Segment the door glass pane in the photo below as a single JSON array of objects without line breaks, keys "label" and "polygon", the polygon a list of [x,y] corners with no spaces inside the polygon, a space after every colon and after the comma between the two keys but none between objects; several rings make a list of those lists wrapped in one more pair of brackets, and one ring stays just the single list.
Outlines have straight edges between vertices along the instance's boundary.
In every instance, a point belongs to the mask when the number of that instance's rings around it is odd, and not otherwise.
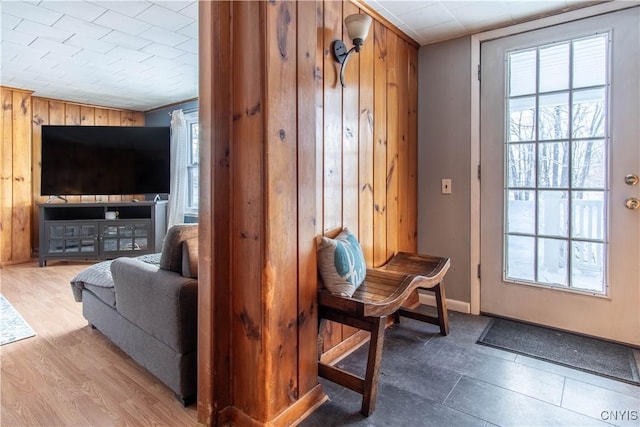
[{"label": "door glass pane", "polygon": [[133,227],[122,227],[120,230],[120,235],[123,236],[128,237],[132,237],[133,235]]},{"label": "door glass pane", "polygon": [[573,105],[572,126],[573,138],[581,138],[600,137],[604,136],[605,106],[605,88],[599,88],[597,89],[575,91],[573,95]]},{"label": "door glass pane", "polygon": [[604,140],[581,140],[572,142],[572,186],[575,188],[605,190],[606,153]]},{"label": "door glass pane", "polygon": [[538,144],[539,156],[538,169],[538,186],[546,188],[568,188],[569,184],[568,174],[569,166],[569,151],[567,142],[554,142],[552,143],[542,143]]},{"label": "door glass pane", "polygon": [[81,251],[84,252],[95,252],[95,241],[92,239],[83,239],[81,242]]},{"label": "door glass pane", "polygon": [[525,98],[518,98],[509,100],[509,124],[508,141],[512,142],[523,141],[531,141],[535,140],[535,114],[536,110],[535,105],[535,97],[527,97]]},{"label": "door glass pane", "polygon": [[147,231],[147,227],[145,226],[136,226],[134,230],[134,233],[136,237],[143,237],[147,236],[148,232]]},{"label": "door glass pane", "polygon": [[535,227],[536,191],[526,190],[508,190],[508,232],[515,233],[526,233],[531,234],[535,233]]},{"label": "door glass pane", "polygon": [[605,132],[607,128],[607,53],[608,34],[539,46],[535,49],[508,53],[507,72],[510,89],[505,113],[508,125],[505,137],[505,199],[506,203],[505,228],[506,238],[505,281],[543,284],[565,289],[570,288],[600,293],[605,293],[606,228],[608,141]]},{"label": "door glass pane", "polygon": [[528,281],[535,281],[535,272],[534,268],[535,262],[535,239],[531,237],[515,235],[509,235],[507,238],[507,252],[508,256],[507,267],[507,277],[519,280]]},{"label": "door glass pane", "polygon": [[82,237],[93,236],[96,234],[95,228],[96,230],[96,226],[92,225],[83,225],[81,228]]},{"label": "door glass pane", "polygon": [[567,276],[568,266],[567,258],[568,254],[567,240],[540,238],[538,241],[538,262],[537,281],[540,283],[564,286],[567,286],[568,274]]},{"label": "door glass pane", "polygon": [[576,191],[572,193],[572,237],[581,239],[600,240],[604,238],[604,192],[600,191]]},{"label": "door glass pane", "polygon": [[58,226],[50,226],[49,229],[50,233],[50,238],[62,238],[64,234],[64,226],[56,225]]},{"label": "door glass pane", "polygon": [[536,168],[535,149],[535,144],[512,144],[507,147],[508,153],[508,187],[535,187]]},{"label": "door glass pane", "polygon": [[137,238],[135,241],[135,250],[147,250],[148,248],[148,242],[146,238]]},{"label": "door glass pane", "polygon": [[562,43],[564,44],[554,45],[540,49],[540,92],[547,92],[561,90],[565,90],[569,88],[569,43]]},{"label": "door glass pane", "polygon": [[510,74],[509,87],[509,96],[516,96],[535,93],[536,83],[536,49],[532,50],[513,53],[509,57],[509,68],[514,71]]},{"label": "door glass pane", "polygon": [[59,253],[63,252],[64,248],[64,240],[58,239],[50,239],[49,242],[49,253]]},{"label": "door glass pane", "polygon": [[574,64],[573,71],[573,87],[577,88],[600,85],[605,85],[607,82],[607,45],[608,39],[606,34],[573,41],[573,60]]},{"label": "door glass pane", "polygon": [[572,286],[579,289],[592,291],[600,293],[604,292],[605,285],[604,280],[604,260],[605,252],[603,243],[589,242],[573,242],[572,259],[571,265],[572,269],[571,274]]},{"label": "door glass pane", "polygon": [[103,240],[103,248],[105,252],[115,251],[118,250],[118,240],[116,239],[107,239]]},{"label": "door glass pane", "polygon": [[67,239],[65,245],[65,252],[78,252],[80,251],[80,247],[79,240],[75,239]]},{"label": "door glass pane", "polygon": [[120,245],[119,249],[129,251],[134,250],[134,246],[133,239],[131,238],[122,238],[124,239],[120,239]]},{"label": "door glass pane", "polygon": [[544,95],[539,97],[539,140],[557,140],[569,138],[569,125],[568,121],[569,113],[568,99],[569,99],[568,93],[562,93],[558,94]]},{"label": "door glass pane", "polygon": [[79,235],[79,227],[77,226],[65,226],[65,237],[78,237]]},{"label": "door glass pane", "polygon": [[566,191],[539,191],[538,232],[538,234],[547,236],[568,237],[568,199]]}]

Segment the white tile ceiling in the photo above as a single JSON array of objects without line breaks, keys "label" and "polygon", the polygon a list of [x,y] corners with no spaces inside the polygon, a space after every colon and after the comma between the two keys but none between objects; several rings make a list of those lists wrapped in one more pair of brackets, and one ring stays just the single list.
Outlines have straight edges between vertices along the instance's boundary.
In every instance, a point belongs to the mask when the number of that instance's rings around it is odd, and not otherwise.
[{"label": "white tile ceiling", "polygon": [[198,97],[197,20],[197,2],[193,0],[163,1],[77,1],[42,0],[30,1],[2,0],[0,4],[1,56],[0,85],[35,91],[33,95],[95,105],[144,111]]},{"label": "white tile ceiling", "polygon": [[422,45],[506,26],[541,17],[564,12],[602,2],[603,1],[562,0],[473,0],[469,1],[453,0],[430,1],[424,0],[363,0],[371,7],[409,36]]},{"label": "white tile ceiling", "polygon": [[[0,85],[31,90],[38,96],[96,105],[143,111],[198,97],[198,6],[195,0],[162,1],[122,0],[98,1],[75,0],[71,1],[49,0],[1,0]],[[478,32],[589,5],[598,2],[575,0],[517,0],[433,1],[363,0],[375,10],[422,45],[459,36]]]}]

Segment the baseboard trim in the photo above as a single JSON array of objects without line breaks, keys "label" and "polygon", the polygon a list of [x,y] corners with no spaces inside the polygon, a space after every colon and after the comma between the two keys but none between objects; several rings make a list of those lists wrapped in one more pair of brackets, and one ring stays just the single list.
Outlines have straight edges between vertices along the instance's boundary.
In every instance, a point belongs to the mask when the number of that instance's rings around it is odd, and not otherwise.
[{"label": "baseboard trim", "polygon": [[266,425],[271,426],[296,426],[320,406],[330,398],[325,394],[321,384],[317,384],[316,386],[287,408]]},{"label": "baseboard trim", "polygon": [[[461,313],[470,314],[470,303],[462,301],[449,299],[447,297],[446,301],[447,309]],[[420,303],[430,306],[436,306],[436,300],[434,295],[423,293],[419,293],[419,299]]]},{"label": "baseboard trim", "polygon": [[[321,384],[316,384],[310,391],[286,408],[279,414],[270,420],[262,421],[254,418],[247,414],[237,407],[233,406],[229,406],[223,409],[217,416],[218,421],[215,425],[230,426],[261,427],[275,427],[296,426],[302,421],[323,403],[328,400],[328,396],[324,392]],[[204,427],[203,423],[199,422],[197,427]]]}]

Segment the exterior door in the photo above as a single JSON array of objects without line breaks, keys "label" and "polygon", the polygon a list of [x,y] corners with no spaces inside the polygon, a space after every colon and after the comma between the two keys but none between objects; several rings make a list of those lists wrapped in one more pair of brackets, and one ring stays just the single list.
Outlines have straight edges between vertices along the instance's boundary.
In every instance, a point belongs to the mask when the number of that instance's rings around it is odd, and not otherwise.
[{"label": "exterior door", "polygon": [[633,175],[640,175],[640,58],[639,7],[486,42],[481,45],[482,80],[481,85],[481,311],[622,342],[640,345],[640,209],[633,209],[640,196],[640,184],[633,185]]}]

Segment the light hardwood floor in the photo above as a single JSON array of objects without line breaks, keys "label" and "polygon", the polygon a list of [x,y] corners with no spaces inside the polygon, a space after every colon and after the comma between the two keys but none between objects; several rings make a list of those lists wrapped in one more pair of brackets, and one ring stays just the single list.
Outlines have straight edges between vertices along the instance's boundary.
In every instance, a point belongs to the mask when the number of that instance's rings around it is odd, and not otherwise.
[{"label": "light hardwood floor", "polygon": [[3,267],[0,271],[0,289],[3,294],[36,332],[36,337],[0,346],[1,366],[1,426],[132,426],[145,425],[196,426],[196,405],[185,408],[175,399],[173,393],[154,377],[106,339],[99,331],[90,328],[81,313],[81,303],[74,302],[69,280],[89,263],[53,262],[48,267],[40,268],[34,263]]}]

